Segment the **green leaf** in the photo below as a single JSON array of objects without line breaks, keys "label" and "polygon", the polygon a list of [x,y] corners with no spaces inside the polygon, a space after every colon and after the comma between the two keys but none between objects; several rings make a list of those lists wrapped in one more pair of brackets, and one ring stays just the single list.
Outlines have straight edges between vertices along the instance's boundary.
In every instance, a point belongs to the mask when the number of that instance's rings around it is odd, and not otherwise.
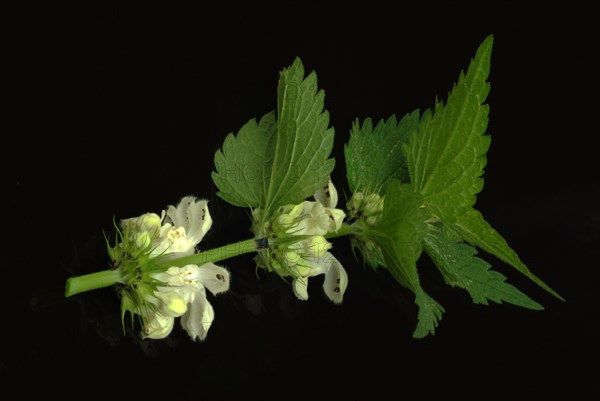
[{"label": "green leaf", "polygon": [[[416,262],[419,258],[422,251],[422,240],[428,231],[426,221],[429,215],[426,209],[422,207],[423,199],[421,195],[415,191],[410,184],[401,184],[399,180],[394,179],[389,181],[385,196],[385,200],[382,218],[377,229],[385,235],[382,241],[385,245],[384,252],[392,256],[397,256],[395,266],[389,268],[394,276],[399,278],[400,283],[414,291],[418,288],[418,276],[416,268]],[[386,262],[390,259],[386,256]]]},{"label": "green leaf", "polygon": [[417,327],[413,333],[413,338],[423,338],[430,334],[435,335],[435,329],[441,319],[444,312],[444,308],[432,298],[422,290],[418,290],[415,295],[415,302],[419,307]]},{"label": "green leaf", "polygon": [[470,64],[466,74],[461,73],[458,82],[451,91],[446,104],[436,103],[435,112],[427,111],[422,116],[419,128],[411,136],[404,149],[412,183],[423,196],[427,207],[435,217],[459,234],[460,238],[496,256],[514,267],[556,297],[563,299],[541,280],[531,273],[505,241],[473,208],[477,194],[483,187],[483,170],[486,164],[486,153],[490,144],[490,138],[485,133],[488,121],[488,106],[483,104],[487,97],[490,87],[486,81],[489,74],[493,38],[491,35],[484,40]]},{"label": "green leaf", "polygon": [[380,241],[385,261],[385,266],[399,283],[415,293],[415,301],[419,307],[418,324],[413,336],[419,338],[423,337],[429,333],[433,334],[444,310],[441,306],[425,293],[420,284],[416,263],[422,251],[422,241],[428,230],[426,220],[431,216],[423,206],[423,197],[409,184],[402,185],[399,180],[393,179],[388,183],[385,195],[385,204],[382,219],[378,229],[381,233]]},{"label": "green leaf", "polygon": [[267,146],[263,174],[265,215],[280,205],[299,203],[326,185],[334,166],[334,159],[328,159],[333,146],[334,130],[329,127],[329,114],[324,109],[324,91],[317,91],[317,77],[313,71],[304,79],[304,68],[298,57],[291,66],[281,72],[278,88],[278,99],[276,133],[270,136]]},{"label": "green leaf", "polygon": [[469,243],[482,249],[514,267],[541,287],[559,299],[564,300],[563,298],[539,278],[532,273],[528,268],[520,259],[514,250],[510,247],[502,236],[494,229],[489,224],[477,210],[472,210],[463,214],[452,227],[457,233]]},{"label": "green leaf", "polygon": [[489,73],[493,37],[489,36],[481,45],[470,65],[466,74],[461,73],[457,84],[453,87],[446,104],[438,102],[433,113],[428,110],[423,114],[419,128],[410,138],[404,149],[412,183],[425,198],[427,205],[434,214],[448,222],[452,221],[475,204],[477,194],[483,187],[482,173],[486,163],[485,155],[490,145],[490,137],[484,135],[488,121],[488,106],[483,104],[488,94],[490,87],[486,80]]},{"label": "green leaf", "polygon": [[476,256],[477,252],[475,248],[466,244],[452,240],[441,231],[428,234],[424,239],[424,247],[426,252],[432,259],[447,283],[452,286],[460,287],[468,291],[474,303],[488,305],[488,300],[498,303],[506,302],[529,309],[542,311],[543,307],[513,286],[505,282],[506,277],[498,272],[490,270],[491,265],[482,259]]},{"label": "green leaf", "polygon": [[262,208],[264,218],[268,218],[269,213],[277,207],[286,204],[299,203],[327,184],[328,178],[334,167],[334,160],[329,158],[333,145],[334,129],[329,127],[329,114],[324,109],[324,91],[317,91],[317,79],[314,71],[304,79],[304,70],[300,59],[296,59],[292,65],[281,72],[278,89],[278,104],[276,113],[268,113],[258,122],[251,120],[241,128],[237,135],[229,134],[222,147],[215,155],[215,171],[212,175],[220,197],[236,206]]},{"label": "green leaf", "polygon": [[386,120],[380,120],[374,128],[371,118],[367,118],[361,125],[358,119],[352,125],[349,142],[345,145],[345,156],[348,181],[351,192],[366,192],[382,194],[385,192],[385,187],[389,179],[396,178],[408,183],[408,172],[402,147],[407,141],[411,133],[419,126],[419,110],[405,115],[398,123],[394,114]]},{"label": "green leaf", "polygon": [[211,173],[215,184],[220,190],[217,194],[223,199],[236,206],[245,207],[257,207],[265,203],[262,178],[265,161],[265,154],[269,137],[275,133],[275,112],[270,112],[262,117],[258,123],[253,119],[244,125],[235,136],[231,133],[227,136],[221,149],[216,152],[214,159],[216,172]]}]

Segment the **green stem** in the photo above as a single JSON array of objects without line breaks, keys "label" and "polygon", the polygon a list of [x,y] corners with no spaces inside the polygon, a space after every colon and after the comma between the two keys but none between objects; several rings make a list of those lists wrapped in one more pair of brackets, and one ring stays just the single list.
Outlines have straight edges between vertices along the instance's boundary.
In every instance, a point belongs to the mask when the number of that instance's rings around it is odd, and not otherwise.
[{"label": "green stem", "polygon": [[105,270],[81,276],[68,278],[66,284],[65,293],[65,297],[69,297],[79,293],[95,289],[107,287],[114,285],[114,284],[122,282],[123,276],[121,269],[115,269],[113,270]]},{"label": "green stem", "polygon": [[163,270],[166,268],[173,266],[184,266],[190,264],[194,264],[199,266],[206,263],[212,263],[217,262],[244,254],[256,251],[256,241],[253,239],[249,239],[208,250],[195,254],[179,258],[163,261],[155,261],[155,265]]},{"label": "green stem", "polygon": [[327,239],[331,239],[349,235],[354,233],[356,231],[353,226],[347,224],[343,224],[337,232],[332,232],[325,235],[326,240]]},{"label": "green stem", "polygon": [[[255,252],[257,250],[255,238],[242,241],[226,245],[221,247],[215,248],[195,254],[179,258],[165,261],[157,261],[156,266],[162,269],[174,266],[184,266],[188,264],[203,265],[201,264],[218,262],[227,259],[247,253]],[[355,231],[352,226],[344,224],[337,232],[328,233],[325,238],[330,239],[348,235]]]},{"label": "green stem", "polygon": [[[248,239],[239,242],[208,250],[195,254],[175,259],[165,260],[157,260],[153,261],[152,266],[148,266],[147,273],[154,270],[162,271],[169,267],[176,266],[184,266],[190,264],[201,265],[207,263],[212,263],[217,262],[244,254],[254,252],[258,249],[255,239]],[[76,277],[72,277],[67,280],[65,292],[65,296],[69,297],[79,293],[92,290],[111,286],[115,284],[124,282],[124,277],[123,272],[119,269],[106,270]],[[348,235],[355,231],[352,226],[344,224],[338,231],[327,234],[325,238],[330,239]]]}]

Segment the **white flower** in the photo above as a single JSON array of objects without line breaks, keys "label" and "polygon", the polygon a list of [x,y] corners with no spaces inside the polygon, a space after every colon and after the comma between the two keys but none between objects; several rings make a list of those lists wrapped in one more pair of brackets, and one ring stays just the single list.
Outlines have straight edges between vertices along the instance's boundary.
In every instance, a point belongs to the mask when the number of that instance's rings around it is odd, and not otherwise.
[{"label": "white flower", "polygon": [[[308,202],[313,203],[311,211],[311,214],[315,219],[316,215],[320,215],[319,220],[321,224],[321,227],[327,228],[327,232],[334,232],[338,231],[342,224],[344,219],[346,216],[344,211],[337,208],[338,198],[338,194],[336,189],[331,180],[329,180],[327,187],[319,190],[314,195],[314,197],[317,202]],[[327,217],[329,223],[325,224],[323,214]]]},{"label": "white flower", "polygon": [[135,242],[136,246],[142,249],[150,247],[150,257],[169,255],[170,258],[185,256],[193,254],[197,245],[212,226],[212,220],[207,206],[208,200],[198,200],[190,195],[182,198],[177,207],[170,205],[167,210],[163,210],[160,217],[154,213],[147,213],[138,217],[121,220],[121,225],[128,239]]},{"label": "white flower", "polygon": [[307,262],[306,274],[293,280],[293,289],[297,298],[301,300],[308,300],[308,278],[316,276],[321,274],[325,274],[325,278],[323,284],[324,293],[336,304],[341,304],[348,284],[348,276],[345,270],[341,264],[331,253],[328,252],[323,256]]},{"label": "white flower", "polygon": [[[330,232],[336,232],[340,228],[345,217],[345,211],[336,208],[338,199],[337,192],[332,182],[330,180],[327,188],[319,190],[314,194],[315,201],[305,201],[300,204],[293,206],[288,206],[284,213],[278,217],[278,223],[284,226],[289,225],[289,228],[285,231],[289,234],[300,235],[324,235]],[[297,225],[293,223],[297,221]]]},{"label": "white flower", "polygon": [[336,189],[331,180],[328,181],[327,187],[317,190],[314,195],[315,200],[322,204],[325,208],[336,208],[338,200],[338,194]]},{"label": "white flower", "polygon": [[205,339],[214,319],[215,315],[213,307],[206,298],[206,293],[203,287],[196,296],[187,313],[181,317],[181,322],[182,326],[193,340],[203,341]]},{"label": "white flower", "polygon": [[[204,340],[214,318],[214,311],[206,296],[206,288],[215,295],[229,289],[229,272],[224,268],[210,263],[199,266],[191,264],[181,267],[173,266],[162,272],[151,274],[151,280],[147,282],[140,280],[135,288],[136,296],[124,294],[122,310],[141,315],[144,337],[155,339],[165,338],[172,331],[175,319],[181,317],[182,326],[194,340]],[[167,256],[162,261],[192,254],[212,225],[212,220],[205,200],[198,200],[191,196],[186,196],[175,206],[170,206],[159,215],[152,213],[147,213],[135,218],[122,220],[121,227],[123,231],[124,241],[119,249],[136,258],[141,253],[151,258]],[[120,260],[121,255],[116,253],[115,260]],[[140,300],[136,306],[135,298]]]},{"label": "white flower", "polygon": [[[155,316],[151,316],[145,324],[144,335],[150,338],[165,338],[171,331],[152,329],[158,327],[161,319],[181,317],[181,322],[183,327],[193,340],[204,340],[214,318],[214,311],[206,296],[206,288],[214,295],[229,290],[229,273],[225,268],[209,263],[200,266],[190,264],[182,267],[171,267],[164,272],[153,274],[152,277],[165,285],[159,285],[149,301],[156,306]],[[150,327],[153,337],[148,336],[148,327]]]},{"label": "white flower", "polygon": [[207,205],[208,201],[204,200],[198,200],[191,196],[185,196],[176,207],[170,205],[166,211],[165,223],[161,226],[159,234],[154,243],[154,247],[149,255],[152,257],[163,255],[169,255],[173,254],[172,257],[179,257],[193,254],[195,250],[195,246],[201,241],[212,225],[212,220]]},{"label": "white flower", "polygon": [[292,270],[295,277],[302,277],[310,275],[311,268],[314,264],[319,262],[333,245],[322,236],[313,236],[294,243],[287,248],[285,252],[285,264]]},{"label": "white flower", "polygon": [[[337,209],[338,193],[330,179],[326,187],[317,191],[314,195],[315,201],[305,201],[299,204],[281,206],[266,230],[273,233],[272,238],[277,238],[277,245],[269,250],[270,253],[259,254],[259,262],[261,267],[267,267],[278,272],[283,276],[293,276],[293,290],[299,299],[304,300],[308,299],[307,285],[309,277],[325,274],[324,289],[327,296],[336,304],[341,303],[348,284],[348,276],[342,265],[328,251],[333,245],[324,238],[327,234],[337,232],[341,227],[346,214],[343,210]],[[260,220],[261,209],[253,209],[253,216],[254,220]],[[295,242],[294,236],[304,236]]]},{"label": "white flower", "polygon": [[[341,210],[336,208],[338,200],[337,191],[330,179],[327,187],[318,191],[313,195],[317,202],[306,201],[301,204],[303,208],[301,219],[296,227],[291,227],[287,232],[299,235],[313,235],[313,237],[297,242],[288,248],[287,256],[288,264],[294,267],[298,275],[293,281],[293,289],[296,296],[303,301],[308,299],[307,285],[309,277],[325,274],[323,286],[326,295],[336,304],[341,304],[348,282],[348,276],[340,262],[328,251],[332,246],[323,236],[330,232],[336,232],[341,226],[346,214]],[[292,209],[291,214],[296,210]]]},{"label": "white flower", "polygon": [[303,213],[302,218],[295,229],[292,229],[294,234],[299,235],[325,235],[329,231],[330,225],[330,218],[324,206],[318,202],[306,201],[302,203],[303,209]]},{"label": "white flower", "polygon": [[157,339],[162,339],[168,336],[171,332],[174,326],[174,317],[166,316],[161,313],[156,311],[147,310],[143,313],[141,313],[143,325],[143,329],[142,334],[144,338]]},{"label": "white flower", "polygon": [[176,207],[170,205],[166,212],[166,223],[161,227],[158,241],[156,246],[152,251],[151,256],[157,256],[163,254],[176,254],[177,257],[193,254],[195,250],[195,246],[201,241],[206,233],[212,227],[212,220],[207,205],[208,201],[204,200],[198,200],[191,196],[185,196]]}]

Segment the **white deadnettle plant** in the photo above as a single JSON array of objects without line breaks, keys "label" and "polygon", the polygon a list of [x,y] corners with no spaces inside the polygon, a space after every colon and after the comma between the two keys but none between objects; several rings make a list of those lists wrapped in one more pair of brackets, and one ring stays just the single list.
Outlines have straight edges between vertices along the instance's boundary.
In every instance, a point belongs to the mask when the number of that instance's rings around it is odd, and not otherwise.
[{"label": "white deadnettle plant", "polygon": [[[492,270],[477,254],[477,248],[488,251],[512,266],[559,299],[564,299],[530,271],[513,250],[473,206],[483,184],[482,177],[490,138],[486,134],[488,106],[484,103],[489,91],[487,81],[493,39],[490,35],[482,44],[446,100],[425,113],[413,112],[398,120],[393,116],[374,125],[371,119],[354,124],[344,150],[349,188],[352,195],[347,205],[348,215],[337,208],[338,194],[331,182],[314,194],[314,200],[291,204],[310,195],[332,172],[336,162],[329,156],[333,147],[334,131],[324,106],[324,92],[319,90],[315,72],[306,75],[300,59],[281,71],[277,93],[277,109],[258,120],[252,119],[240,129],[237,135],[229,134],[214,157],[215,168],[212,177],[222,199],[235,206],[252,208],[254,237],[197,254],[195,249],[213,223],[205,201],[185,196],[176,207],[170,206],[160,214],[149,213],[122,221],[116,245],[107,247],[113,263],[110,269],[67,279],[65,291],[67,297],[89,290],[119,285],[123,314],[140,315],[146,338],[163,338],[171,332],[177,317],[193,339],[204,339],[214,317],[214,311],[206,297],[206,290],[215,294],[229,289],[229,272],[211,263],[250,252],[257,252],[257,266],[293,279],[292,288],[298,299],[307,300],[309,278],[324,274],[324,293],[336,304],[341,303],[348,284],[348,277],[344,268],[330,252],[330,238],[348,236],[368,265],[387,269],[399,283],[415,294],[419,321],[414,336],[419,338],[434,332],[444,309],[421,288],[416,262],[423,252],[429,255],[448,284],[465,288],[476,303],[505,302],[536,310],[543,307],[505,281],[504,276]],[[454,161],[473,167],[472,174],[461,174],[449,181],[431,172]],[[259,167],[262,174],[247,174],[250,166]]]},{"label": "white deadnettle plant", "polygon": [[[214,295],[229,290],[229,271],[210,262],[201,265],[189,264],[181,267],[172,266],[163,271],[146,273],[142,272],[121,295],[127,299],[123,304],[126,310],[141,316],[144,338],[161,339],[169,335],[173,328],[175,318],[181,317],[181,324],[193,340],[204,340],[214,318],[214,311],[206,296],[206,288]],[[212,221],[206,201],[187,196],[182,199],[176,207],[170,206],[159,216],[153,213],[147,213],[138,217],[123,220],[121,224],[124,234],[124,241],[134,244],[135,249],[150,260],[158,258],[162,261],[193,254],[196,246],[211,227]]]}]

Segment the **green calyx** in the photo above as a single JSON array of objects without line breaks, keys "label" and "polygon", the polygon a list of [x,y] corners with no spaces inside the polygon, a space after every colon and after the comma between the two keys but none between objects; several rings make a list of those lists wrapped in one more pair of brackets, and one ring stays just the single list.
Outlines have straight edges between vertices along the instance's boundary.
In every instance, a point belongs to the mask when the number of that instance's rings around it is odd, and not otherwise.
[{"label": "green calyx", "polygon": [[131,319],[132,327],[135,314],[140,316],[143,311],[155,310],[155,306],[150,300],[154,299],[154,293],[161,282],[151,277],[153,273],[164,271],[165,267],[158,265],[155,261],[161,258],[151,255],[154,248],[151,242],[158,237],[161,222],[157,215],[151,214],[145,214],[136,219],[129,219],[122,222],[122,230],[116,226],[116,238],[112,247],[106,238],[107,251],[113,266],[121,272],[122,277],[119,283],[119,293],[121,300],[121,320],[124,330],[125,317],[129,312]]}]

